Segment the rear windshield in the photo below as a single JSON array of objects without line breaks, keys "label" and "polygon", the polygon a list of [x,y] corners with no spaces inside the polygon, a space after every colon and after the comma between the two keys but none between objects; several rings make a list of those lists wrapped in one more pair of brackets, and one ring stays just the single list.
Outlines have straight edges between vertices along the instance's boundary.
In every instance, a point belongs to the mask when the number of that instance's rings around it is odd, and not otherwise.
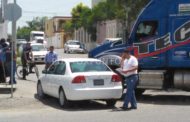
[{"label": "rear windshield", "polygon": [[110,70],[103,62],[97,61],[82,61],[80,62],[71,62],[70,65],[72,73],[85,72],[93,72],[106,71],[110,71]]}]

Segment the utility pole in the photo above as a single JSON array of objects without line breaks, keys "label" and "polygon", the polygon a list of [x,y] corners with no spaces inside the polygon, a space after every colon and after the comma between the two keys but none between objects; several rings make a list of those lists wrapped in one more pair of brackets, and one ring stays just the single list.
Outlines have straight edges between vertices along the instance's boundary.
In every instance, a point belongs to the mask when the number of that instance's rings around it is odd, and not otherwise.
[{"label": "utility pole", "polygon": [[[13,78],[15,74],[14,73],[15,68],[14,70],[15,67],[13,66],[15,65],[14,62],[14,53],[16,45],[16,20],[13,20],[12,23],[12,39],[11,52],[12,50],[11,55],[11,98],[13,98]],[[12,13],[13,19],[14,17],[14,12],[13,10]],[[16,4],[16,0],[14,0],[14,4]],[[14,10],[14,8],[12,9]]]}]

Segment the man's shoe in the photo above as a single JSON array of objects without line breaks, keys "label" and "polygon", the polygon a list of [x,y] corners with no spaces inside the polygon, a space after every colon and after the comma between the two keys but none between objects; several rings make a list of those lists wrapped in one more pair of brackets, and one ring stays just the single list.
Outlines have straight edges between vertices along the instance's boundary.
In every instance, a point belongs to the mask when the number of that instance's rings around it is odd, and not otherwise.
[{"label": "man's shoe", "polygon": [[130,109],[137,109],[137,107],[130,107]]},{"label": "man's shoe", "polygon": [[31,71],[28,73],[36,73],[32,71]]},{"label": "man's shoe", "polygon": [[130,108],[126,107],[120,107],[120,109],[124,111],[127,111],[132,110]]},{"label": "man's shoe", "polygon": [[22,80],[26,80],[26,78],[22,78]]}]

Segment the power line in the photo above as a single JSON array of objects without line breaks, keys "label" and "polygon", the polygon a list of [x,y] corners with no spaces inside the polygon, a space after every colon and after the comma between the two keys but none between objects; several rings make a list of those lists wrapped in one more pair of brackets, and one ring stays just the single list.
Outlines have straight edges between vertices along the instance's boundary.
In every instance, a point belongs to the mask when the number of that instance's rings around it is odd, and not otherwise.
[{"label": "power line", "polygon": [[64,14],[64,13],[50,12],[36,11],[29,11],[23,10],[23,13],[36,14],[48,14],[55,15],[60,14]]}]

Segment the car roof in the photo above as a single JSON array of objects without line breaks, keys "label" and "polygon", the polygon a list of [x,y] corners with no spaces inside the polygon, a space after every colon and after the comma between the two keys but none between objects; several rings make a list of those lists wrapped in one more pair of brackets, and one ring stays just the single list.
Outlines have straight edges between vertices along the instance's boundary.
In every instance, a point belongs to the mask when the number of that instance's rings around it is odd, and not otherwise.
[{"label": "car roof", "polygon": [[97,59],[91,58],[63,58],[58,60],[60,61],[73,62],[87,61],[102,61]]}]

